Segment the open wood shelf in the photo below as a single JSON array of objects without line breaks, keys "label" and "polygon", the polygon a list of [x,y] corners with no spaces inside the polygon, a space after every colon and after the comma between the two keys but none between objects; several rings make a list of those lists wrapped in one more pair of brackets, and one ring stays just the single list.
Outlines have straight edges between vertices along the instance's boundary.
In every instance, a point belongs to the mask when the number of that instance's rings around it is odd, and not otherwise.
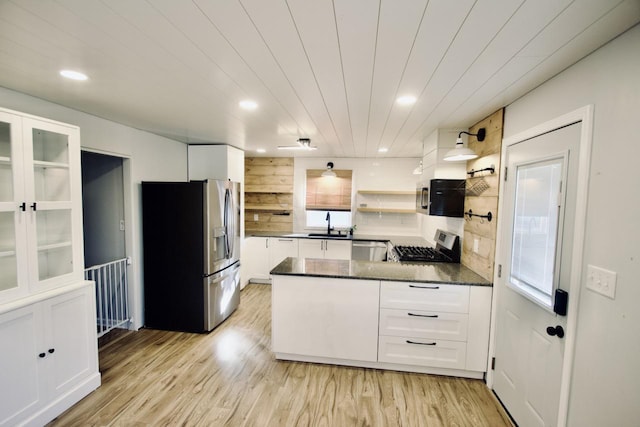
[{"label": "open wood shelf", "polygon": [[245,204],[245,210],[260,211],[288,211],[292,210],[292,206],[282,206],[278,204],[265,204],[257,205]]},{"label": "open wood shelf", "polygon": [[415,191],[393,190],[358,190],[358,194],[367,195],[415,195],[416,193]]},{"label": "open wood shelf", "polygon": [[357,209],[359,212],[378,213],[396,213],[409,214],[416,213],[415,209],[388,208],[361,207],[358,207]]}]

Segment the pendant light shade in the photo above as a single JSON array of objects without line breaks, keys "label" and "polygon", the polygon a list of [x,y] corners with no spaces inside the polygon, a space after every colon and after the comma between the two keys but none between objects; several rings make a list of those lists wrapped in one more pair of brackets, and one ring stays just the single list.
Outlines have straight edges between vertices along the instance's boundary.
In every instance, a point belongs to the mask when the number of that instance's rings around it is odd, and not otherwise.
[{"label": "pendant light shade", "polygon": [[323,177],[335,177],[337,176],[335,172],[333,170],[334,165],[333,162],[328,162],[327,165],[327,170],[326,170],[320,175]]},{"label": "pendant light shade", "polygon": [[454,162],[459,162],[471,160],[477,158],[478,156],[474,151],[467,147],[465,147],[461,137],[462,134],[466,134],[472,136],[476,136],[478,142],[484,141],[486,134],[486,128],[480,128],[477,134],[472,134],[468,132],[462,131],[460,132],[456,141],[456,146],[445,154],[444,159],[445,161]]}]

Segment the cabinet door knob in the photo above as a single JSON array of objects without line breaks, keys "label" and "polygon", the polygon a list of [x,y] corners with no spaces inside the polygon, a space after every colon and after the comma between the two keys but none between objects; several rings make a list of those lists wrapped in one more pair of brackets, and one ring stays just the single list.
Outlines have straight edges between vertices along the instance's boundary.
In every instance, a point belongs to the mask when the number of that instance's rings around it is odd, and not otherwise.
[{"label": "cabinet door knob", "polygon": [[49,350],[48,348],[48,353],[52,354],[56,351],[55,350],[54,348],[50,348]]},{"label": "cabinet door knob", "polygon": [[44,358],[46,355],[46,353],[42,352],[43,353],[39,353],[38,357],[40,358]]}]

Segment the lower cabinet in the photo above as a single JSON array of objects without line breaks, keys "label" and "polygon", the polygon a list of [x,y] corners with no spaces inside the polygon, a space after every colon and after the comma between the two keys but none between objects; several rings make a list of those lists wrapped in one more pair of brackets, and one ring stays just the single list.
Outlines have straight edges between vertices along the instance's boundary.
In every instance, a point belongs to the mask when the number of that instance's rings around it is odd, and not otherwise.
[{"label": "lower cabinet", "polygon": [[489,330],[492,287],[400,282],[381,282],[379,337],[379,353],[378,358],[380,362],[481,372],[486,371],[488,354]]},{"label": "lower cabinet", "polygon": [[272,349],[277,357],[289,358],[293,355],[371,362],[377,361],[378,329],[379,281],[320,278],[293,276],[273,276],[272,319]]},{"label": "lower cabinet", "polygon": [[351,240],[323,239],[300,239],[299,248],[299,258],[306,258],[335,259],[344,260],[351,260]]},{"label": "lower cabinet", "polygon": [[245,284],[250,280],[268,283],[270,278],[269,272],[283,260],[287,257],[298,257],[298,239],[273,237],[249,237],[244,240],[241,259],[241,269],[242,283]]},{"label": "lower cabinet", "polygon": [[269,274],[268,237],[249,237],[244,239],[241,251],[241,281],[243,286],[251,280],[264,281],[269,281]]},{"label": "lower cabinet", "polygon": [[457,284],[440,284],[274,275],[272,294],[272,349],[278,359],[340,364],[478,378],[482,378],[487,369],[490,315],[492,288],[484,286],[469,286]]},{"label": "lower cabinet", "polygon": [[269,238],[268,244],[269,252],[268,250],[269,268],[269,272],[287,257],[298,257],[298,249],[299,239],[275,237]]},{"label": "lower cabinet", "polygon": [[0,316],[0,388],[2,397],[0,401],[0,426],[10,426],[19,424],[42,425],[54,418],[100,385],[95,317],[95,300],[93,283],[87,282],[82,287],[3,312]]}]

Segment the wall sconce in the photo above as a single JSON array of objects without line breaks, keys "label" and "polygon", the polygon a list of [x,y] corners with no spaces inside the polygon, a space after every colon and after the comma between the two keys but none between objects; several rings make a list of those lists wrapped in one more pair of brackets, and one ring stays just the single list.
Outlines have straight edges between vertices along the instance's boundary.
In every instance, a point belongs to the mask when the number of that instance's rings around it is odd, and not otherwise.
[{"label": "wall sconce", "polygon": [[419,163],[419,165],[413,170],[413,174],[416,175],[421,175],[423,172],[423,162],[422,159]]},{"label": "wall sconce", "polygon": [[327,165],[327,170],[326,170],[320,175],[323,177],[335,177],[337,176],[335,172],[333,170],[334,165],[333,162],[328,162]]},{"label": "wall sconce", "polygon": [[464,145],[460,135],[465,134],[472,136],[476,136],[478,142],[484,141],[486,134],[486,128],[480,128],[477,134],[472,134],[465,131],[461,131],[458,136],[455,147],[447,152],[444,157],[444,161],[457,162],[465,161],[477,158],[478,156],[474,151]]}]

